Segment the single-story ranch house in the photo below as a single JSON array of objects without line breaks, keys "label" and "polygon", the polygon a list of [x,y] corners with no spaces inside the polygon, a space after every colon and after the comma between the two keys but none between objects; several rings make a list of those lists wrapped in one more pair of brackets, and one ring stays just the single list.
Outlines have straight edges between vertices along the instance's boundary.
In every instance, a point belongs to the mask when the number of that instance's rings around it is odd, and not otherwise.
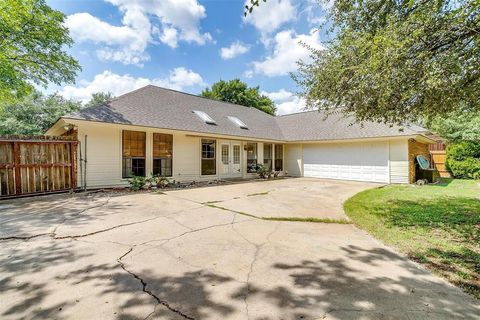
[{"label": "single-story ranch house", "polygon": [[88,188],[125,186],[131,174],[142,176],[152,173],[162,175],[178,181],[194,181],[233,178],[246,178],[255,176],[256,163],[286,175],[390,183],[409,183],[415,180],[415,156],[421,154],[428,156],[428,144],[435,142],[424,135],[428,132],[417,126],[393,127],[377,123],[352,124],[353,120],[338,113],[326,117],[322,112],[312,111],[280,116],[272,116],[254,108],[219,101],[149,85],[118,97],[104,105],[86,108],[78,112],[61,117],[45,134],[52,135],[76,134],[80,142],[79,153],[86,162],[84,174]]}]

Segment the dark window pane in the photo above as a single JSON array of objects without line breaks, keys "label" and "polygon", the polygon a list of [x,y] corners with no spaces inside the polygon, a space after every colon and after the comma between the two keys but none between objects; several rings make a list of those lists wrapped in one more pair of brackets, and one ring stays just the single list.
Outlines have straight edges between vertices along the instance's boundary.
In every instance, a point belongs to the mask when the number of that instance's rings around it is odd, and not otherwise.
[{"label": "dark window pane", "polygon": [[216,163],[215,150],[216,142],[215,140],[207,139],[202,139],[202,145],[201,158],[202,156],[201,165],[201,174],[204,175],[215,175],[216,173]]},{"label": "dark window pane", "polygon": [[204,175],[215,175],[216,173],[216,163],[215,159],[202,159],[202,170],[201,174]]},{"label": "dark window pane", "polygon": [[125,179],[126,178],[134,176],[145,176],[145,159],[143,158],[123,158],[123,164],[122,175]]},{"label": "dark window pane", "polygon": [[283,169],[283,145],[279,144],[276,144],[275,147],[275,171],[282,171]]},{"label": "dark window pane", "polygon": [[247,172],[250,173],[255,173],[257,168],[257,143],[247,143]]},{"label": "dark window pane", "polygon": [[157,158],[153,160],[153,173],[154,175],[158,175],[168,177],[172,176],[172,159],[170,158]]}]

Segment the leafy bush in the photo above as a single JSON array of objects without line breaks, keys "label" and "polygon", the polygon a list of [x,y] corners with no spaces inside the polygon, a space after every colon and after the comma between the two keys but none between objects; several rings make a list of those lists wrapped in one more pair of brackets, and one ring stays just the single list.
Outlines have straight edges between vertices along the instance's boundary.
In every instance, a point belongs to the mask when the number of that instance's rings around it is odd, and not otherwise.
[{"label": "leafy bush", "polygon": [[452,173],[455,178],[461,178],[480,179],[480,141],[464,141],[457,143],[451,144],[447,149],[447,162],[446,160],[447,167]]},{"label": "leafy bush", "polygon": [[170,184],[170,180],[167,177],[159,175],[152,175],[154,184],[159,188],[166,188]]},{"label": "leafy bush", "polygon": [[132,178],[128,180],[128,181],[130,185],[130,189],[133,191],[138,191],[142,189],[145,185],[146,184],[146,180],[145,177],[139,176],[133,176]]}]

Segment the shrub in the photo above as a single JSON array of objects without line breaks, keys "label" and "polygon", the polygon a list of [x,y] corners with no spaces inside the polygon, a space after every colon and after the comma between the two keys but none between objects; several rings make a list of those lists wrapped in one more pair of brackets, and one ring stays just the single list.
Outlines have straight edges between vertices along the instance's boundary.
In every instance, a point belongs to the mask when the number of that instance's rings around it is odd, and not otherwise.
[{"label": "shrub", "polygon": [[130,189],[133,191],[138,191],[142,189],[145,185],[146,184],[146,180],[145,177],[139,176],[133,176],[132,178],[128,180],[128,181],[130,185]]},{"label": "shrub", "polygon": [[446,163],[447,167],[452,173],[455,178],[459,178],[480,179],[480,141],[464,141],[452,144],[448,146],[447,151],[447,158]]}]

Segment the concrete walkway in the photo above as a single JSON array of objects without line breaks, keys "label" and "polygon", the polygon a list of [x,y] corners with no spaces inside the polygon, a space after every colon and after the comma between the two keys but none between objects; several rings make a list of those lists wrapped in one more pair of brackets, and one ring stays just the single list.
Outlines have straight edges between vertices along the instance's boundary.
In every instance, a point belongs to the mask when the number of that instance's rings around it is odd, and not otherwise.
[{"label": "concrete walkway", "polygon": [[[166,193],[61,195],[0,202],[0,319],[454,319],[479,319],[480,305],[477,301],[376,241],[353,225],[297,222],[266,221],[202,204],[208,201],[236,201],[245,210],[253,210],[249,203],[252,198],[262,199],[263,203],[278,202],[272,195],[292,196],[304,209],[295,210],[309,216],[318,211],[307,212],[309,205],[318,207],[315,191],[331,188],[346,189],[341,182],[338,187],[327,187],[332,181],[298,179],[236,185],[170,192]],[[267,187],[272,189],[267,195],[254,195]],[[261,211],[271,216],[275,211],[270,209]],[[277,207],[284,213],[290,215],[289,209]]]}]

